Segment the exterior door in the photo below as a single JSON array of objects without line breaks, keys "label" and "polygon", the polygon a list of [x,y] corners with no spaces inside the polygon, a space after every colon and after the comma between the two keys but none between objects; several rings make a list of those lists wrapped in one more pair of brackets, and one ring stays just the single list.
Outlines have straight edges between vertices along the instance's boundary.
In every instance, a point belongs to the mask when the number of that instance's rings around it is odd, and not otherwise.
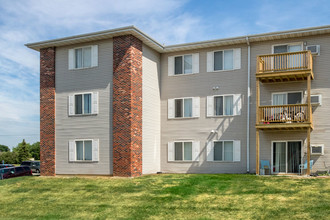
[{"label": "exterior door", "polygon": [[273,142],[272,153],[272,172],[275,173],[299,173],[299,164],[301,164],[301,158],[302,160],[301,152],[302,154],[301,146],[301,142],[299,141],[290,141],[288,142]]}]

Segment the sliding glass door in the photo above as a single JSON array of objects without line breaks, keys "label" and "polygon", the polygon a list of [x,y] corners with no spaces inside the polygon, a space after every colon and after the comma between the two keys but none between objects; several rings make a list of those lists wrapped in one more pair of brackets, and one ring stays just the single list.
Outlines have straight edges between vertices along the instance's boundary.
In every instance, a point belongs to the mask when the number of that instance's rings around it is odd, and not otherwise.
[{"label": "sliding glass door", "polygon": [[273,173],[299,173],[299,164],[301,164],[301,142],[299,141],[291,141],[287,142],[273,142],[272,151],[272,169]]}]

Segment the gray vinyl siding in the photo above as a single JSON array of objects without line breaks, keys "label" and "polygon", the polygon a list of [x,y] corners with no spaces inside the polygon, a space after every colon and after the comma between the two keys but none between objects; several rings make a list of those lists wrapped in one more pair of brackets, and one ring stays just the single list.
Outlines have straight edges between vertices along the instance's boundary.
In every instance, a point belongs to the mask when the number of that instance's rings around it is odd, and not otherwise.
[{"label": "gray vinyl siding", "polygon": [[[108,175],[112,174],[112,90],[112,83],[113,69],[112,65],[113,55],[113,45],[112,40],[104,40],[85,44],[73,45],[70,47],[60,47],[56,48],[56,129],[56,174],[89,174]],[[68,116],[68,96],[73,93],[88,92],[94,92],[95,91],[99,92],[99,114],[91,116]],[[78,162],[68,162],[68,142],[75,139],[99,139],[99,161],[90,163]],[[68,49],[81,46],[86,46],[88,45],[98,45],[98,52],[99,54],[97,67],[79,70],[68,70]]]},{"label": "gray vinyl siding", "polygon": [[[313,107],[313,119],[314,129],[311,133],[311,145],[316,144],[324,144],[324,156],[311,156],[311,159],[314,160],[313,172],[324,170],[330,166],[330,95],[330,82],[329,78],[330,72],[330,66],[329,62],[330,54],[330,35],[319,35],[310,37],[287,39],[275,41],[268,41],[251,44],[251,105],[250,144],[251,142],[250,160],[251,172],[255,172],[255,146],[256,142],[255,129],[255,125],[256,99],[255,94],[256,82],[255,78],[256,66],[256,59],[257,55],[268,54],[272,53],[272,45],[277,44],[299,42],[305,42],[309,45],[320,45],[321,51],[320,56],[315,56],[313,59],[314,75],[315,79],[311,82],[311,94],[322,94],[322,106]],[[307,135],[307,131],[292,132],[294,131],[260,131],[260,160],[271,159],[271,141],[280,140],[302,140],[304,144],[303,152],[304,152],[303,162],[306,160],[307,150],[306,141]],[[305,92],[307,88],[307,81],[301,81],[303,82],[280,83],[274,83],[260,84],[260,105],[271,105],[271,93],[276,92],[297,91],[301,91]],[[306,94],[304,94],[304,102],[306,99]]]},{"label": "gray vinyl siding", "polygon": [[160,54],[149,47],[143,44],[142,73],[142,107],[143,105],[142,112],[142,158],[142,170],[143,174],[154,173],[160,171]]},{"label": "gray vinyl siding", "polygon": [[[246,173],[246,127],[247,113],[246,109],[247,79],[247,49],[246,45],[235,45],[228,47],[217,47],[206,49],[187,51],[176,53],[162,54],[161,59],[161,168],[162,172],[177,173]],[[210,118],[206,117],[206,97],[213,95],[221,95],[224,94],[242,94],[242,108],[241,115],[235,116],[213,117]],[[241,140],[241,162],[210,162],[206,161],[206,144],[207,140]],[[241,69],[215,72],[207,72],[207,61],[206,63],[207,52],[217,50],[228,49],[241,48]],[[177,98],[181,97],[200,97],[200,117],[191,119],[168,119],[167,103],[168,99]],[[200,141],[201,147],[199,162],[168,162],[168,152],[167,148],[168,142],[184,140]],[[186,54],[199,53],[199,73],[190,75],[168,76],[168,56]],[[211,137],[211,130],[218,130],[218,136]],[[219,86],[219,90],[215,91],[211,88],[215,86]]]}]

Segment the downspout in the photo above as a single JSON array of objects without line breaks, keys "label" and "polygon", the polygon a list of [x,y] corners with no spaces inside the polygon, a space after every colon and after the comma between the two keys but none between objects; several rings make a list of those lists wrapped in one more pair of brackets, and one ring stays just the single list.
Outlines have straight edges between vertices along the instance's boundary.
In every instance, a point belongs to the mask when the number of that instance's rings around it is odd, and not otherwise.
[{"label": "downspout", "polygon": [[246,139],[247,143],[247,173],[249,173],[250,169],[250,97],[251,93],[250,88],[250,61],[251,63],[250,54],[250,43],[248,37],[246,37],[246,41],[248,46],[248,76],[247,85],[248,88],[247,93],[247,141]]}]

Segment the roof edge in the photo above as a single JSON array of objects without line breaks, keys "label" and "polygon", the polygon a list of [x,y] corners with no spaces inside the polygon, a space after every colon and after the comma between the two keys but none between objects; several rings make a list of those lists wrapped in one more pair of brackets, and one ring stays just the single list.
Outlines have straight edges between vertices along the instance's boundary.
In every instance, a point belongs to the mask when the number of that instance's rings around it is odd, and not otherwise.
[{"label": "roof edge", "polygon": [[96,40],[111,38],[122,35],[131,34],[138,38],[146,44],[157,51],[161,53],[180,51],[189,49],[193,49],[204,48],[213,46],[228,45],[238,44],[247,42],[247,38],[250,43],[260,41],[264,41],[282,38],[291,38],[297,36],[304,35],[304,36],[328,33],[330,33],[330,25],[313,27],[281,31],[258,34],[248,35],[226,38],[195,42],[179,44],[164,46],[155,40],[133,25],[119,28],[108,30],[78,35],[38,42],[25,44],[25,46],[38,51],[42,48],[56,46],[61,46],[91,41]]},{"label": "roof edge", "polygon": [[112,37],[128,34],[132,34],[134,35],[144,42],[149,42],[149,44],[153,44],[155,49],[158,51],[163,50],[163,46],[158,42],[146,34],[136,27],[132,25],[131,26],[127,26],[108,30],[95,32],[84,34],[70,36],[68,37],[60,38],[49,40],[30,43],[25,44],[28,48],[33,49],[38,51],[42,48],[60,45],[68,45],[79,42],[88,42],[89,39],[96,38],[104,39],[107,38],[114,38]]}]

